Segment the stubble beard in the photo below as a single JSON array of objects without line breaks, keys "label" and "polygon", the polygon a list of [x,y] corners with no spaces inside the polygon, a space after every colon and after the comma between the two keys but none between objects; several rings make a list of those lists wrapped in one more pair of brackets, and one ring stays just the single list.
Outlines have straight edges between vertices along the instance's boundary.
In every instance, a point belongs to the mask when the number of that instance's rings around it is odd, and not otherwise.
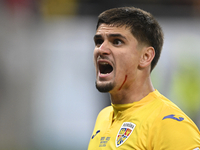
[{"label": "stubble beard", "polygon": [[95,85],[96,83],[96,88],[97,88],[99,92],[106,93],[110,91],[114,88],[114,83],[110,82],[111,83],[102,84],[98,84],[96,80]]}]

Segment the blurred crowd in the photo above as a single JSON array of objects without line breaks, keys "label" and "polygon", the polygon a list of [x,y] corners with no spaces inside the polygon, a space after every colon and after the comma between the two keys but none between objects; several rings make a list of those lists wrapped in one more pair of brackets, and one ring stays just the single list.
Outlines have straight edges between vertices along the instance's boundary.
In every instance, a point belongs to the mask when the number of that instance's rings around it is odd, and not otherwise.
[{"label": "blurred crowd", "polygon": [[49,17],[49,16],[62,15],[96,15],[103,11],[103,10],[108,9],[113,7],[124,6],[129,6],[131,5],[142,8],[152,13],[156,16],[177,17],[179,17],[184,16],[182,17],[200,16],[200,1],[198,0],[1,0],[0,5],[7,8],[10,13],[14,14],[22,11],[26,11],[30,13],[32,13],[38,16]]}]

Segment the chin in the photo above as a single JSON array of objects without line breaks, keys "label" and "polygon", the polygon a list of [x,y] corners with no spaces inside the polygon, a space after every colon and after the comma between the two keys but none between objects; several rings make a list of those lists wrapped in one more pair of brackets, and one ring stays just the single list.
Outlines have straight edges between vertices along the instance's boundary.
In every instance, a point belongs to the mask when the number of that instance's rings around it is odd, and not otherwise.
[{"label": "chin", "polygon": [[96,80],[96,88],[97,88],[99,92],[106,93],[110,91],[114,88],[114,84],[110,82],[111,83],[98,83]]}]

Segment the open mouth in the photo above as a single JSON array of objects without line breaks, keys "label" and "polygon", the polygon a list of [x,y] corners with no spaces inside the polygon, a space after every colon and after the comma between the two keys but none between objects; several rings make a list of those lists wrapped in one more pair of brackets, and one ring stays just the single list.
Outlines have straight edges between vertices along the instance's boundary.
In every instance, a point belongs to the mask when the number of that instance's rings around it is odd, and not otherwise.
[{"label": "open mouth", "polygon": [[113,67],[108,63],[106,62],[103,62],[99,63],[99,70],[101,74],[108,74],[112,72],[113,71]]}]

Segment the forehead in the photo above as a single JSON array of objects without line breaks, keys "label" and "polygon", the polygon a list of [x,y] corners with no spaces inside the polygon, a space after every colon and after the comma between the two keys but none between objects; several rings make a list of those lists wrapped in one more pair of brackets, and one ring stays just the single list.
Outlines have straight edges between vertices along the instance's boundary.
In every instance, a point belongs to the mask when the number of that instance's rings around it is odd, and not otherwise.
[{"label": "forehead", "polygon": [[98,28],[96,32],[96,34],[104,35],[105,33],[105,35],[109,34],[107,35],[112,34],[121,34],[121,35],[129,37],[130,36],[131,38],[131,36],[133,37],[132,33],[131,33],[129,28],[127,28],[124,26],[116,27],[118,26],[109,25],[105,24],[101,24]]}]

